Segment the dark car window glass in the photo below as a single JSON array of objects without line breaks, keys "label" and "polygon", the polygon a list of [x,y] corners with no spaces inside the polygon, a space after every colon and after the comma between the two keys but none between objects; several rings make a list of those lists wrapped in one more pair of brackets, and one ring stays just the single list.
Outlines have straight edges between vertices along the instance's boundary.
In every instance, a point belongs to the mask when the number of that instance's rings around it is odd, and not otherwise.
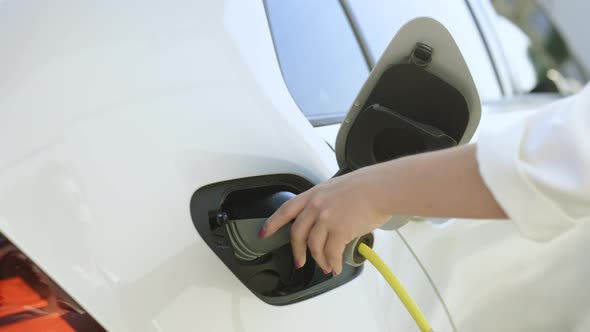
[{"label": "dark car window glass", "polygon": [[442,1],[422,0],[409,1],[389,0],[370,1],[364,0],[345,0],[351,11],[367,44],[369,52],[374,61],[377,61],[397,31],[406,23],[414,18],[426,16],[431,17],[441,22],[451,33],[463,55],[475,82],[482,100],[493,100],[501,97],[500,86],[484,42],[465,0],[446,0]]},{"label": "dark car window glass", "polygon": [[277,54],[285,81],[294,100],[305,115],[316,124],[337,122],[343,118],[368,75],[369,70],[344,11],[338,0],[266,0],[266,7]]},{"label": "dark car window glass", "polygon": [[[505,32],[499,39],[506,53],[516,87],[518,92],[522,93],[531,92],[558,92],[564,94],[569,94],[579,91],[587,81],[586,70],[569,46],[578,46],[570,43],[578,41],[583,45],[588,37],[584,29],[580,30],[581,22],[575,18],[582,17],[576,14],[576,6],[571,6],[568,1],[540,2],[521,0],[493,0],[492,3],[498,14],[497,23],[500,27],[513,26],[512,33]],[[512,54],[515,48],[513,42],[518,34],[522,35],[526,42],[520,54]],[[540,4],[555,6],[550,12]],[[523,83],[522,77],[530,77]],[[527,73],[524,68],[529,68]],[[579,54],[584,52],[580,50]]]}]

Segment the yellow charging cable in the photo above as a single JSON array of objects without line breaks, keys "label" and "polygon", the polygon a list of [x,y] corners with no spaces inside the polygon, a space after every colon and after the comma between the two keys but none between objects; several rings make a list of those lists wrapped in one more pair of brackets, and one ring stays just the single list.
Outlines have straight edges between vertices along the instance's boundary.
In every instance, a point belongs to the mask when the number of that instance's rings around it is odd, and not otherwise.
[{"label": "yellow charging cable", "polygon": [[420,329],[421,332],[431,332],[433,331],[430,325],[421,311],[414,301],[397,278],[378,255],[367,245],[361,242],[358,248],[358,252],[370,262],[377,269],[397,295],[412,317]]}]

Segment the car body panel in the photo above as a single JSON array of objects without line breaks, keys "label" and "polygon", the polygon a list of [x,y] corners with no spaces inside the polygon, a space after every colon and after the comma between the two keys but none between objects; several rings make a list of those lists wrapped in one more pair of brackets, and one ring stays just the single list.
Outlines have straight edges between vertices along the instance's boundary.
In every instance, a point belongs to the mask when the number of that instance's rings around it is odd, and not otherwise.
[{"label": "car body panel", "polygon": [[[262,2],[225,1],[179,1],[145,5],[114,1],[4,2],[0,10],[0,40],[6,49],[0,54],[0,151],[0,230],[109,331],[171,331],[195,329],[215,329],[226,331],[296,331],[307,328],[348,330],[410,330],[414,323],[383,280],[370,267],[350,283],[308,301],[282,307],[265,304],[246,289],[203,242],[192,224],[189,208],[190,197],[198,188],[218,181],[276,173],[293,173],[316,183],[328,178],[338,170],[332,150],[309,124],[290,97],[278,67]],[[377,247],[435,325],[449,331],[450,319],[417,261],[396,233],[379,234]]]},{"label": "car body panel", "polygon": [[[170,331],[204,329],[227,331],[298,331],[304,329],[352,331],[413,330],[414,323],[381,277],[369,265],[354,281],[312,299],[281,307],[265,304],[237,280],[200,238],[191,221],[189,202],[196,189],[214,182],[259,175],[293,173],[318,184],[339,170],[333,150],[339,125],[313,128],[295,105],[281,76],[261,1],[172,1],[160,4],[111,1],[78,2],[74,1],[4,1],[0,9],[0,132],[0,230],[109,331]],[[376,249],[407,288],[438,332],[454,330],[448,311],[459,326],[481,331],[475,323],[498,327],[496,319],[512,320],[495,305],[496,296],[519,288],[521,300],[514,302],[524,314],[527,305],[547,298],[536,297],[519,266],[548,252],[520,237],[509,222],[428,220],[411,222],[398,232],[376,231]],[[499,103],[483,109],[481,125],[505,125],[502,121],[490,121],[489,115],[523,108]],[[567,302],[574,294],[572,289],[545,306],[536,306],[528,323]],[[568,257],[558,250],[547,265],[533,273],[538,280],[565,267],[558,264]],[[490,286],[509,273],[519,283]],[[538,106],[538,101],[528,100],[529,106]],[[508,112],[514,118],[526,113]],[[479,269],[483,260],[487,269]]]}]

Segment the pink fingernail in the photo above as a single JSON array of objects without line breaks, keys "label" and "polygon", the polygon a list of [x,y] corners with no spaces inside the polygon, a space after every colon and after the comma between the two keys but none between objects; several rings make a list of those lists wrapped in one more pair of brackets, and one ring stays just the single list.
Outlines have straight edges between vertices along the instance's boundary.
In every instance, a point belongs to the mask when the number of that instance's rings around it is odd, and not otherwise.
[{"label": "pink fingernail", "polygon": [[322,269],[323,273],[327,275],[327,274],[331,273],[329,272],[331,271]]},{"label": "pink fingernail", "polygon": [[294,258],[294,265],[295,269],[299,269],[301,266],[299,262]]},{"label": "pink fingernail", "polygon": [[332,274],[335,278],[338,274],[334,269],[332,272]]},{"label": "pink fingernail", "polygon": [[258,237],[260,238],[264,238],[266,234],[266,226],[263,226],[258,232]]}]

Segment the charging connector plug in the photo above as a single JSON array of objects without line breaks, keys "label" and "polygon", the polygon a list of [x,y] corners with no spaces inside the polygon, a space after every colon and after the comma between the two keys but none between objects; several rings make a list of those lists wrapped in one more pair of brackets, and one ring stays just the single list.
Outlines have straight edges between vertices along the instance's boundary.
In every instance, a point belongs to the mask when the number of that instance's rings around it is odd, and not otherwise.
[{"label": "charging connector plug", "polygon": [[374,243],[374,236],[371,232],[367,234],[356,238],[348,244],[345,248],[343,258],[345,263],[353,267],[357,267],[363,264],[367,260],[364,256],[360,254],[359,250],[359,246],[363,243],[367,245],[368,247],[372,248]]}]

